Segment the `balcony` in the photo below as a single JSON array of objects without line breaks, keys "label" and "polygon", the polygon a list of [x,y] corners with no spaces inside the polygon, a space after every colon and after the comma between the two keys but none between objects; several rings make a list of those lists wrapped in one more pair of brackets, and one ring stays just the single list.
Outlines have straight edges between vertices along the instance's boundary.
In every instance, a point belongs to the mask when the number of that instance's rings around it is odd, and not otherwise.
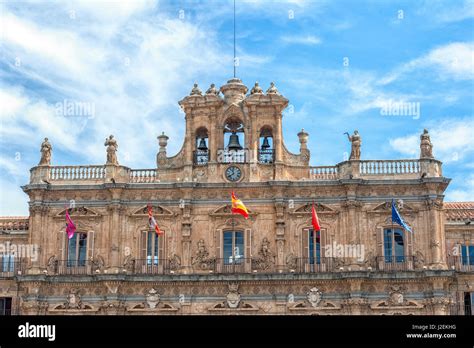
[{"label": "balcony", "polygon": [[138,259],[134,261],[133,268],[133,273],[140,275],[153,275],[168,274],[172,273],[170,261],[165,259],[154,259],[148,258],[150,259]]},{"label": "balcony", "polygon": [[268,149],[264,150],[260,149],[258,151],[258,162],[264,164],[270,164],[274,163],[275,155],[275,150],[273,149]]},{"label": "balcony", "polygon": [[230,150],[226,148],[222,149],[219,149],[217,158],[218,162],[223,163],[247,163],[249,160],[248,156],[249,152],[248,149],[234,150]]},{"label": "balcony", "polygon": [[193,162],[195,166],[198,166],[207,165],[209,161],[209,150],[197,150],[193,152]]},{"label": "balcony", "polygon": [[91,261],[81,260],[55,260],[50,266],[48,270],[48,274],[50,272],[55,275],[92,275],[97,268],[95,264]]},{"label": "balcony", "polygon": [[[462,257],[458,256],[449,256],[447,260],[448,268],[452,270],[455,270],[459,272],[474,272],[474,264],[468,264],[465,259],[463,263],[463,261]],[[471,262],[474,261],[474,260],[470,260]]]},{"label": "balcony", "polygon": [[27,264],[26,260],[6,255],[7,256],[0,256],[0,278],[8,278],[13,277],[17,275],[21,275],[26,268],[26,264]]},{"label": "balcony", "polygon": [[377,256],[375,259],[376,270],[380,271],[389,272],[410,271],[414,271],[415,257],[413,256]]}]

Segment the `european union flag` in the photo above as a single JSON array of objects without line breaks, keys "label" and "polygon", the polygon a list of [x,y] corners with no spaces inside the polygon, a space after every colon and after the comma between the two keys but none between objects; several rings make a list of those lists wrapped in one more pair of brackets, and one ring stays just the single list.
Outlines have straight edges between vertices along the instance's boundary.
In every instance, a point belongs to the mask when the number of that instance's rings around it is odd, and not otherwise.
[{"label": "european union flag", "polygon": [[397,209],[395,205],[395,203],[393,199],[392,201],[392,222],[396,223],[403,227],[406,230],[410,232],[412,232],[412,231],[409,226],[405,223]]}]

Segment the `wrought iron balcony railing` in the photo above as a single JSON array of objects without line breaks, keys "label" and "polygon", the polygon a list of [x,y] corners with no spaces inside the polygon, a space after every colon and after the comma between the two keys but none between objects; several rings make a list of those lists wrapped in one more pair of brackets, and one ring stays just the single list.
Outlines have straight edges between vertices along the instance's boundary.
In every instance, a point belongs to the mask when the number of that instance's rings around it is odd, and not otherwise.
[{"label": "wrought iron balcony railing", "polygon": [[92,275],[97,268],[95,264],[91,261],[87,260],[56,260],[49,266],[48,275],[50,272],[55,275]]},{"label": "wrought iron balcony railing", "polygon": [[3,278],[13,277],[22,274],[26,268],[27,263],[26,259],[18,258],[8,255],[0,256],[0,277]]},{"label": "wrought iron balcony railing", "polygon": [[264,150],[260,149],[258,151],[258,161],[259,163],[268,164],[274,163],[275,155],[275,150],[273,149],[268,149]]},{"label": "wrought iron balcony railing", "polygon": [[377,256],[375,259],[376,270],[389,272],[404,271],[410,271],[414,270],[415,260],[415,256]]},{"label": "wrought iron balcony railing", "polygon": [[474,260],[469,260],[470,261],[468,264],[468,260],[462,258],[461,256],[448,256],[447,260],[448,268],[459,272],[474,272]]},{"label": "wrought iron balcony railing", "polygon": [[199,166],[203,165],[207,165],[209,161],[209,150],[195,150],[193,153],[193,161],[194,165]]},{"label": "wrought iron balcony railing", "polygon": [[133,274],[167,274],[171,273],[170,261],[166,259],[160,259],[151,257],[146,259],[138,259],[134,261],[133,270]]},{"label": "wrought iron balcony railing", "polygon": [[248,155],[250,150],[246,149],[236,150],[230,150],[227,148],[223,148],[225,149],[219,149],[218,152],[217,157],[217,161],[221,163],[247,163],[249,160]]}]

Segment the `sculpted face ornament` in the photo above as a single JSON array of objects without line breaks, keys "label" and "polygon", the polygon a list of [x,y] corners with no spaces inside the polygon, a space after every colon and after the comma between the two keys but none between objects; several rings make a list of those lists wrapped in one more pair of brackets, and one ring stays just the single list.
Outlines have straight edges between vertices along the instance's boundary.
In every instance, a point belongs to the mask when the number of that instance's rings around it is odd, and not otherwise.
[{"label": "sculpted face ornament", "polygon": [[226,297],[229,308],[237,308],[239,305],[241,299],[241,295],[238,292],[238,287],[239,287],[238,283],[230,283],[229,286],[229,291]]},{"label": "sculpted face ornament", "polygon": [[312,307],[317,307],[318,305],[321,301],[322,295],[321,291],[315,287],[311,289],[310,290],[307,295],[307,299],[309,303],[310,303]]}]

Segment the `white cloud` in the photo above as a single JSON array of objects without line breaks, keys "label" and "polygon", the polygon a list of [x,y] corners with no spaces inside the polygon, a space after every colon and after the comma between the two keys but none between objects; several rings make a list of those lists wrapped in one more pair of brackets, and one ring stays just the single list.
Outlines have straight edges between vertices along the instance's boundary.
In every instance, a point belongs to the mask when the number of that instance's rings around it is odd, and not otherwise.
[{"label": "white cloud", "polygon": [[[452,119],[448,118],[429,129],[433,146],[433,151],[435,158],[440,159],[443,163],[457,162],[474,155],[474,139],[472,135],[474,132],[474,119],[471,117],[463,119]],[[413,157],[419,155],[419,134],[412,134],[408,136],[390,139],[389,143],[394,150],[400,153]]]},{"label": "white cloud", "polygon": [[294,35],[292,36],[283,36],[282,35],[281,40],[286,43],[292,44],[311,45],[309,46],[317,45],[321,43],[321,39],[318,37],[311,35],[301,36],[303,35]]},{"label": "white cloud", "polygon": [[419,69],[434,69],[437,73],[440,79],[470,80],[474,78],[474,43],[455,42],[442,46],[436,48],[432,50],[427,54],[419,58],[413,60],[400,66],[379,80],[377,84],[386,85],[393,82],[402,76]]},{"label": "white cloud", "polygon": [[460,178],[462,177],[456,177],[457,181],[461,184],[462,189],[447,190],[445,200],[448,201],[474,201],[474,174],[471,174],[466,177]]}]

